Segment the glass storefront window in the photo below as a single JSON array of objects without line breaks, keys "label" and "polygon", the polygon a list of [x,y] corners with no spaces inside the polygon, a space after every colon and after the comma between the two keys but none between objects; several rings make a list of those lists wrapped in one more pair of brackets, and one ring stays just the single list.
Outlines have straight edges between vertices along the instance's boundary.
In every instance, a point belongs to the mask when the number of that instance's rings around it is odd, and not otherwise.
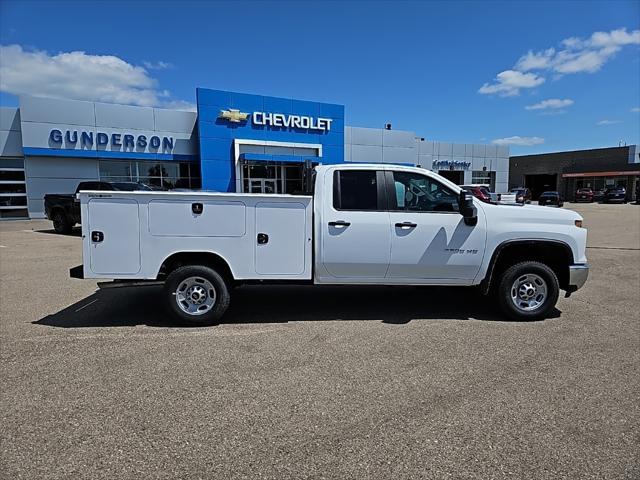
[{"label": "glass storefront window", "polygon": [[27,205],[26,184],[25,180],[24,163],[23,158],[9,158],[5,157],[0,159],[0,218],[23,218],[28,216]]},{"label": "glass storefront window", "polygon": [[189,188],[196,189],[201,188],[200,165],[196,163],[184,162],[115,161],[99,160],[100,179],[106,181],[133,182],[140,182],[154,187],[170,189],[175,188]]},{"label": "glass storefront window", "polygon": [[495,191],[495,172],[487,171],[472,171],[472,185],[484,185],[488,187],[491,191]]},{"label": "glass storefront window", "polygon": [[132,178],[132,172],[131,163],[128,161],[104,161],[100,160],[99,165],[100,177],[120,177],[127,178],[130,182]]}]

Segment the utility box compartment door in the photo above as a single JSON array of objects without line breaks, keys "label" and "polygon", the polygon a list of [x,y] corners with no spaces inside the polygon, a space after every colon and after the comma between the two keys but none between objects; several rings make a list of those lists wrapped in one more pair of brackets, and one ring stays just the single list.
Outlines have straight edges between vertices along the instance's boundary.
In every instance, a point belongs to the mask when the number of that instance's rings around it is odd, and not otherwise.
[{"label": "utility box compartment door", "polygon": [[311,241],[307,237],[307,221],[306,206],[302,203],[264,202],[258,202],[255,208],[256,221],[255,258],[256,273],[264,275],[298,275],[304,273],[305,268],[307,245]]},{"label": "utility box compartment door", "polygon": [[[244,203],[237,201],[211,200],[185,200],[157,199],[149,202],[149,233],[154,236],[199,237],[241,237],[245,235],[245,214],[246,208]],[[194,211],[197,206],[200,210]]]},{"label": "utility box compartment door", "polygon": [[138,202],[132,199],[100,198],[91,198],[88,202],[88,232],[89,238],[84,240],[89,244],[90,270],[96,274],[134,274],[140,271],[141,266],[140,257],[140,232]]}]

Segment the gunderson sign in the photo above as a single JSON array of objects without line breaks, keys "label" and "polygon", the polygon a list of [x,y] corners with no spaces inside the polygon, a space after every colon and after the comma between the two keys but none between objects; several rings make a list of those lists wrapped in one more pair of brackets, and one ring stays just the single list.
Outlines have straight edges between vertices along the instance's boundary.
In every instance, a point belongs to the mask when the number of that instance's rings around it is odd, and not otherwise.
[{"label": "gunderson sign", "polygon": [[161,148],[163,152],[173,152],[174,145],[174,141],[173,137],[149,136],[141,134],[137,135],[117,133],[108,134],[103,132],[96,132],[95,137],[93,132],[73,130],[67,130],[63,133],[60,129],[51,129],[49,136],[49,141],[52,146],[62,146],[64,142],[65,148],[74,148],[77,146],[93,149],[94,143],[98,148],[103,147],[103,148],[110,147],[111,150],[148,150],[146,149],[157,150]]},{"label": "gunderson sign", "polygon": [[[263,126],[282,127],[295,129],[325,131],[330,131],[333,119],[329,118],[317,117],[300,115],[265,112],[253,112],[251,115],[252,125]],[[225,119],[232,123],[240,123],[246,121],[250,114],[234,109],[221,110],[218,118]]]}]

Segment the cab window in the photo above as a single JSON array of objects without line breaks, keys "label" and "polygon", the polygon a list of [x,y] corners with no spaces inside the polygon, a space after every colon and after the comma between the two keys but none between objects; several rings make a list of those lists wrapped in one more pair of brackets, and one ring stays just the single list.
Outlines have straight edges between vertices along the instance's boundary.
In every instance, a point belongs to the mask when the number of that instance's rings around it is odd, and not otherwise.
[{"label": "cab window", "polygon": [[392,171],[393,181],[393,195],[391,195],[391,210],[400,211],[443,212],[459,212],[458,195],[448,188],[439,182],[429,177],[416,173],[410,172]]},{"label": "cab window", "polygon": [[381,172],[373,170],[338,170],[334,172],[333,197],[333,205],[336,210],[371,211],[383,210],[380,179],[381,179]]}]

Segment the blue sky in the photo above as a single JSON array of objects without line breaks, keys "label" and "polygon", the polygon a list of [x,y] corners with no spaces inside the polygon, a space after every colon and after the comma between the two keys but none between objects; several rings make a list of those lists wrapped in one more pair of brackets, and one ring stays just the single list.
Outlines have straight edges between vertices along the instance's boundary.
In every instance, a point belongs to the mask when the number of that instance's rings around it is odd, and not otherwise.
[{"label": "blue sky", "polygon": [[396,129],[411,130],[429,139],[473,143],[511,143],[511,153],[528,153],[618,145],[618,141],[640,144],[640,111],[640,76],[640,2],[345,2],[249,3],[193,2],[0,2],[0,104],[16,106],[19,93],[181,108],[194,103],[196,86],[339,103],[346,105],[347,125],[379,127],[390,121]]}]

